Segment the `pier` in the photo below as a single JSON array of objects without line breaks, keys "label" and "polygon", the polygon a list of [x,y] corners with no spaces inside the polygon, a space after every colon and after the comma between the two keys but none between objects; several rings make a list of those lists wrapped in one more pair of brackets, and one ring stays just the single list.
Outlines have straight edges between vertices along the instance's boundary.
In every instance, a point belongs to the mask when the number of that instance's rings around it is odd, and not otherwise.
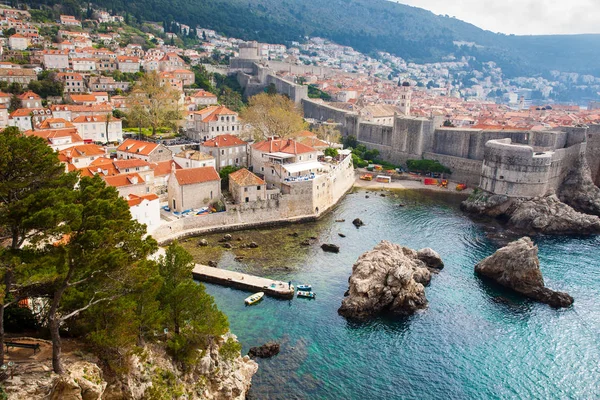
[{"label": "pier", "polygon": [[253,292],[263,292],[267,295],[274,297],[289,299],[293,298],[295,290],[293,284],[290,289],[287,282],[278,281],[238,272],[232,271],[196,264],[192,271],[193,278],[197,280],[236,288]]}]

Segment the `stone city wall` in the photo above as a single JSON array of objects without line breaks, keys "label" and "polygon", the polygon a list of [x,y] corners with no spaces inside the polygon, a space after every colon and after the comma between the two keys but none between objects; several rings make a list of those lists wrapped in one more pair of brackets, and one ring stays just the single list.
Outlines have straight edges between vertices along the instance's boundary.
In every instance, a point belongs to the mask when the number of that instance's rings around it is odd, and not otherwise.
[{"label": "stone city wall", "polygon": [[590,167],[592,178],[594,182],[598,186],[600,186],[600,125],[590,125],[587,134],[587,141],[586,156],[588,164]]}]

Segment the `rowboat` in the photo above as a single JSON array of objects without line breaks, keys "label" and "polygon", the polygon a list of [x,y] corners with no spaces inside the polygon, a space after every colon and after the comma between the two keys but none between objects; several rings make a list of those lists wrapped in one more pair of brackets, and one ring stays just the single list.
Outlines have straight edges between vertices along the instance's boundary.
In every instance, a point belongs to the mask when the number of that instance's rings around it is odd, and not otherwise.
[{"label": "rowboat", "polygon": [[299,297],[313,298],[312,299],[316,298],[316,293],[315,293],[311,291],[298,291],[297,294],[298,298]]},{"label": "rowboat", "polygon": [[297,288],[300,291],[312,291],[312,286],[307,284],[300,284],[302,285],[298,285]]},{"label": "rowboat", "polygon": [[246,298],[244,301],[246,305],[251,305],[256,303],[260,301],[264,296],[264,292],[258,292]]}]

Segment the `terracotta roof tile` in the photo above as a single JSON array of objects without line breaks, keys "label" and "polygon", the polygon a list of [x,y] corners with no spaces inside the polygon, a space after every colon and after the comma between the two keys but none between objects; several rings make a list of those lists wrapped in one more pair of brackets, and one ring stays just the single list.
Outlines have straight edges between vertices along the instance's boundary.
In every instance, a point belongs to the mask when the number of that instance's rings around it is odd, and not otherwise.
[{"label": "terracotta roof tile", "polygon": [[230,147],[235,146],[246,145],[247,143],[236,136],[229,134],[222,134],[224,135],[219,135],[212,139],[208,140],[203,143],[203,146],[210,147]]},{"label": "terracotta roof tile", "polygon": [[204,167],[185,169],[176,170],[174,173],[176,178],[179,185],[187,185],[213,181],[220,181],[220,177],[215,168],[211,166],[212,167]]},{"label": "terracotta roof tile", "polygon": [[229,175],[229,179],[233,181],[240,186],[251,186],[264,185],[266,182],[245,168],[243,168],[234,172]]}]

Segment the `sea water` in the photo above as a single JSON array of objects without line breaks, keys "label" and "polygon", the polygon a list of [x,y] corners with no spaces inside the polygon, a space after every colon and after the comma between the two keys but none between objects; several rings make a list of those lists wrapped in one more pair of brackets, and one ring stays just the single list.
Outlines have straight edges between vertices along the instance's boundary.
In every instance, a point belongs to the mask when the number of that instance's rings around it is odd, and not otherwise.
[{"label": "sea water", "polygon": [[[490,238],[490,225],[473,222],[458,209],[461,198],[429,192],[401,191],[383,197],[374,192],[357,191],[347,196],[333,212],[319,222],[278,228],[233,233],[234,238],[259,241],[259,249],[244,250],[244,259],[236,261],[237,250],[220,250],[216,253],[197,247],[193,239],[186,244],[200,263],[205,252],[216,258],[220,267],[242,271],[285,281],[311,284],[318,297],[314,300],[306,299],[280,300],[267,297],[258,305],[246,307],[243,300],[249,293],[210,284],[205,285],[220,309],[228,315],[232,331],[243,344],[243,353],[270,340],[281,343],[281,353],[270,359],[259,359],[259,372],[254,376],[249,397],[253,399],[447,399],[600,398],[600,241],[598,237],[536,237],[542,272],[548,287],[570,293],[576,300],[572,308],[559,310],[529,300],[480,279],[474,273],[474,265],[507,242]],[[431,247],[442,255],[445,266],[426,289],[429,305],[426,310],[407,318],[383,316],[361,323],[349,321],[337,314],[354,263],[360,254],[371,249],[383,239],[415,249]],[[340,254],[324,253],[319,243],[335,243],[341,247]],[[366,225],[357,229],[350,222],[358,216]],[[312,246],[301,246],[300,241],[311,237]],[[215,245],[219,234],[209,238]]]}]

